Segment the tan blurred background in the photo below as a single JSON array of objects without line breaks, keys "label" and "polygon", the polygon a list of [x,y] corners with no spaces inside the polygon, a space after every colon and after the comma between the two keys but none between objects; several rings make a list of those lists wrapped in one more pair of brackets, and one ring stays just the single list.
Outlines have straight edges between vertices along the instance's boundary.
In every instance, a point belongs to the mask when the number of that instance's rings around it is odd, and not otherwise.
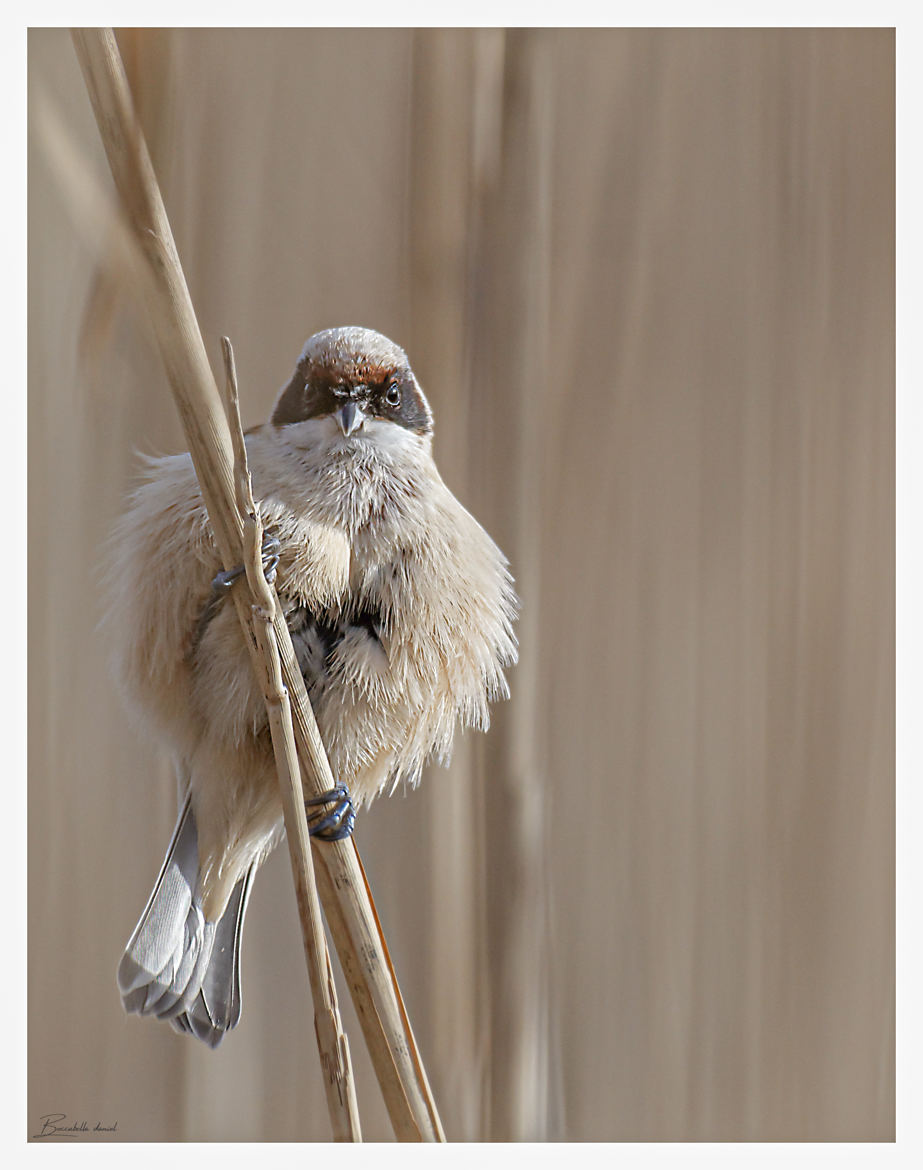
[{"label": "tan blurred background", "polygon": [[[220,333],[235,342],[246,425],[263,420],[310,332],[346,322],[379,328],[406,347],[437,414],[436,454],[445,479],[509,554],[524,602],[513,694],[486,737],[465,736],[449,773],[432,768],[419,791],[374,805],[356,830],[444,1125],[451,1140],[890,1140],[894,1133],[894,749],[893,745],[894,39],[890,30],[150,30],[119,34],[204,335],[216,366]],[[328,1140],[288,858],[277,851],[256,882],[243,950],[243,1021],[217,1052],[121,1011],[114,968],[156,875],[174,818],[172,778],[163,757],[125,722],[97,634],[100,551],[142,451],[179,450],[180,426],[144,319],[111,276],[112,239],[68,210],[76,202],[49,161],[33,114],[46,98],[104,191],[112,187],[67,32],[30,33],[29,538],[29,1134],[47,1112],[117,1125],[121,1140]],[[345,1001],[366,1138],[392,1138],[351,1008]]]}]

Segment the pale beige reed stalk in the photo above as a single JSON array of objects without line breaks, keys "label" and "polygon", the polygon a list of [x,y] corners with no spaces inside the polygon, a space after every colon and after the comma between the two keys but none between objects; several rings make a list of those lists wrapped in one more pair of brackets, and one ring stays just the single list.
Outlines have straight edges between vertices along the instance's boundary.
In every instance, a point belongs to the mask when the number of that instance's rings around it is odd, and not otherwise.
[{"label": "pale beige reed stalk", "polygon": [[[144,284],[147,303],[223,563],[230,567],[242,561],[244,526],[236,504],[231,440],[150,159],[134,111],[118,48],[110,29],[74,31],[74,41],[113,176],[138,240],[148,272]],[[347,840],[316,847],[322,900],[396,1136],[401,1140],[445,1140],[354,842]],[[272,626],[281,657],[283,683],[290,696],[299,761],[312,796],[335,786],[284,620],[276,606]],[[238,589],[233,598],[253,656],[259,658],[250,605]],[[304,846],[298,824],[288,823],[296,798],[283,796],[290,847]]]}]

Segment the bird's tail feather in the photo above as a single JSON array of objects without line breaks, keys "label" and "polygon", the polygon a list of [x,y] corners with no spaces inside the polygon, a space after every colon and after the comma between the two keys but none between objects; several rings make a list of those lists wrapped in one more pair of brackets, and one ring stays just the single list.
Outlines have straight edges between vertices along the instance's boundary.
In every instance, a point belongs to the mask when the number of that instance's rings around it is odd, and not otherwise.
[{"label": "bird's tail feather", "polygon": [[239,970],[240,938],[254,867],[236,884],[223,915],[217,923],[206,921],[198,892],[198,848],[195,818],[188,795],[184,801],[158,880],[118,967],[118,982],[125,1011],[169,1019],[177,1030],[190,1032],[214,1048],[239,1019],[241,999]]},{"label": "bird's tail feather", "polygon": [[170,1021],[177,1030],[188,1031],[213,1046],[219,1042],[224,1032],[236,1026],[240,1016],[241,1005],[239,960],[241,932],[255,866],[251,866],[244,877],[236,884],[223,914],[217,925],[209,959],[199,989],[190,1006]]}]

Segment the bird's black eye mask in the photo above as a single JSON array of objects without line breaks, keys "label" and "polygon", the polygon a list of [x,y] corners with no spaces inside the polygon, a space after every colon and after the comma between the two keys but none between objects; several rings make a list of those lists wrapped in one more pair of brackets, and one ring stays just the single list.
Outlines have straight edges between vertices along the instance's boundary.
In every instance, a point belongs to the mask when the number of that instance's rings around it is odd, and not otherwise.
[{"label": "bird's black eye mask", "polygon": [[360,405],[366,418],[390,421],[415,433],[424,435],[432,432],[432,420],[427,406],[409,369],[402,370],[378,371],[363,381],[341,376],[334,370],[305,370],[299,366],[279,398],[270,421],[278,427],[333,414],[350,399]]}]

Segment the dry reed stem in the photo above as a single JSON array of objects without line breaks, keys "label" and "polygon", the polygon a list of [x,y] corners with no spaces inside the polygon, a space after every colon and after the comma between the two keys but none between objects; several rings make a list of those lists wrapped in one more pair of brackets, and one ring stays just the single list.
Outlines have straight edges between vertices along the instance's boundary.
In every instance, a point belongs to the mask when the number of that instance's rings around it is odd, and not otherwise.
[{"label": "dry reed stem", "polygon": [[267,582],[262,567],[263,524],[252,497],[252,486],[240,417],[236,368],[230,339],[221,338],[225,369],[225,404],[235,458],[234,470],[237,507],[244,518],[244,562],[247,581],[253,598],[252,611],[253,628],[260,650],[258,674],[267,710],[280,787],[286,831],[314,1007],[314,1022],[334,1141],[361,1141],[361,1130],[348,1044],[340,1018],[315,880],[310,841],[288,693],[284,685],[273,620],[279,604],[276,592]]},{"label": "dry reed stem", "polygon": [[[143,254],[146,273],[141,283],[223,565],[228,567],[241,563],[244,525],[236,505],[231,440],[155,176],[134,108],[112,29],[73,30],[73,40],[115,183]],[[322,902],[397,1140],[445,1141],[444,1135],[412,1033],[353,839],[315,846]],[[273,621],[285,686],[289,694],[299,761],[306,786],[314,796],[335,786],[284,619],[277,609]],[[239,588],[232,593],[251,656],[259,655],[249,608]]]}]

